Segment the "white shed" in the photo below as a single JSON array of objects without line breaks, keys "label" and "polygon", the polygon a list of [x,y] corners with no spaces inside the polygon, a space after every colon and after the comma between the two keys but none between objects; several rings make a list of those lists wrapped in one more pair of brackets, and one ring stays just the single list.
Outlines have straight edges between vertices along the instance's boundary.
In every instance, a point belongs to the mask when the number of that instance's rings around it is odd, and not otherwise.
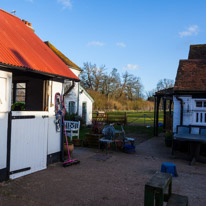
[{"label": "white shed", "polygon": [[63,153],[63,135],[56,131],[55,116],[55,94],[58,92],[63,95],[64,93],[64,80],[66,79],[78,82],[78,78],[34,33],[25,22],[20,20],[19,18],[0,9],[0,27],[5,29],[0,30],[0,85],[0,176],[0,182],[10,178],[12,179],[38,171],[46,168],[49,163],[60,160]]},{"label": "white shed", "polygon": [[198,134],[198,127],[206,126],[206,45],[205,44],[201,45],[191,45],[190,48],[189,56],[187,60],[180,60],[176,78],[174,89],[173,101],[174,105],[173,124],[173,132],[176,132],[177,125],[184,125],[188,126],[194,125],[197,129]]}]

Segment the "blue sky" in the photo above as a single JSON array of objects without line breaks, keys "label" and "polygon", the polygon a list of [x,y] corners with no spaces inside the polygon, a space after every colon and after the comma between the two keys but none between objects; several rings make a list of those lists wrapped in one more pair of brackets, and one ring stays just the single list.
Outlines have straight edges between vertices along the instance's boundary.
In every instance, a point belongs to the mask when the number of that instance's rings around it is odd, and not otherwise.
[{"label": "blue sky", "polygon": [[146,92],[155,88],[158,81],[164,78],[175,79],[177,69],[180,59],[185,59],[188,57],[189,47],[192,44],[202,44],[206,43],[206,1],[204,0],[1,0],[1,8],[9,12],[16,9],[16,16],[31,22],[36,34],[44,41],[50,41],[55,47],[61,51],[75,63],[82,68],[84,62],[90,62],[98,66],[105,65],[108,73],[113,68],[117,68],[120,73],[127,71],[141,78],[142,83]]}]

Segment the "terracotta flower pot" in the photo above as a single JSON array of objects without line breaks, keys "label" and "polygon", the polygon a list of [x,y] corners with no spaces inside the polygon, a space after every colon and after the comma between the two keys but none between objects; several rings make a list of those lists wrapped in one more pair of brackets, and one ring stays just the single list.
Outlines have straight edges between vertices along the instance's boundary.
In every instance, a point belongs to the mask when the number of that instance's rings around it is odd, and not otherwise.
[{"label": "terracotta flower pot", "polygon": [[[74,149],[74,144],[72,143],[68,143],[69,150],[70,154],[71,155]],[[67,155],[68,154],[67,145],[68,144],[64,143],[64,154]]]}]

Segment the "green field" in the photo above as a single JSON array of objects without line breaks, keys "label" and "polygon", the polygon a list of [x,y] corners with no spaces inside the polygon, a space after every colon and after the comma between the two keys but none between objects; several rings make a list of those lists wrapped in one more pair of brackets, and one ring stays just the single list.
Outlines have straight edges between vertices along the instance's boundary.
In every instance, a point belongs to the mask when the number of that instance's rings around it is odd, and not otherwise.
[{"label": "green field", "polygon": [[[153,135],[153,126],[154,116],[154,112],[150,112],[146,111],[142,112],[132,111],[128,111],[127,114],[127,125],[124,126],[125,132],[128,133],[132,133],[136,132],[144,134],[146,134],[150,137],[154,136]],[[125,111],[107,111],[106,113],[113,118],[115,117],[118,119],[125,116]],[[80,139],[84,140],[85,138],[85,134],[88,133],[92,132],[92,128],[90,127],[86,127],[82,126],[80,130]],[[159,115],[159,122],[163,123],[163,112],[160,112]],[[115,128],[121,130],[121,126],[119,125],[115,125]],[[94,111],[93,115],[94,119],[96,117],[96,113]],[[162,127],[160,127],[159,130],[160,133],[162,131]]]}]

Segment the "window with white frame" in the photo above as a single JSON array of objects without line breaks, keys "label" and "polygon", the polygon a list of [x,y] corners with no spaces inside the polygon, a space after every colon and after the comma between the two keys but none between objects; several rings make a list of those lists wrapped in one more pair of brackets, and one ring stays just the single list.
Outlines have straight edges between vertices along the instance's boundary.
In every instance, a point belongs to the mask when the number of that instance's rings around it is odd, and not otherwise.
[{"label": "window with white frame", "polygon": [[206,101],[202,101],[198,100],[194,102],[196,102],[196,107],[199,108],[204,108],[202,107],[206,108]]},{"label": "window with white frame", "polygon": [[68,107],[68,111],[70,115],[75,113],[75,102],[74,101],[70,101]]},{"label": "window with white frame", "polygon": [[206,99],[193,99],[193,109],[192,107],[193,113],[192,120],[192,124],[197,125],[206,125]]}]

